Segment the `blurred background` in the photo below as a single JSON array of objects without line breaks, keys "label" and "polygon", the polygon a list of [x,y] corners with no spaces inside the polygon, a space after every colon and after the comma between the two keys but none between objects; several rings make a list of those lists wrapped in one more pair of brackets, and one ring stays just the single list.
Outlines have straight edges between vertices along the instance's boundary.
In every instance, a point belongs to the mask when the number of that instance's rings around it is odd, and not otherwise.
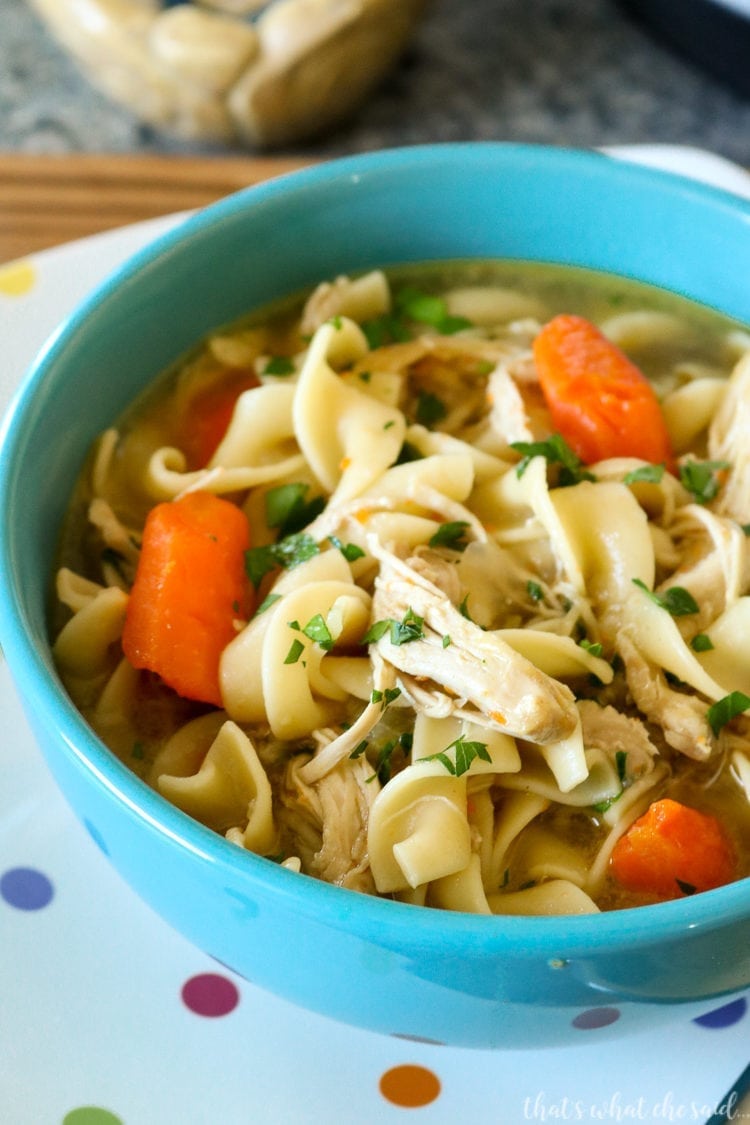
[{"label": "blurred background", "polygon": [[[429,141],[500,139],[584,146],[661,142],[703,147],[746,166],[750,164],[750,63],[730,58],[750,20],[734,15],[734,32],[711,41],[700,18],[743,6],[743,0],[657,0],[628,3],[617,0],[367,0],[275,0],[204,0],[204,5],[164,5],[157,0],[2,0],[0,7],[0,150],[30,153],[92,152],[225,154],[267,149],[314,157]],[[234,74],[265,67],[274,51],[281,57],[274,78],[299,85],[289,102],[319,99],[307,116],[323,123],[315,136],[299,105],[284,105],[276,90],[275,121],[248,126],[243,137],[222,134],[216,113],[195,126],[195,100],[216,101],[220,67],[235,67]],[[194,104],[174,111],[167,80],[155,94],[143,66],[155,62],[179,80]],[[370,8],[370,23],[358,37],[354,19],[341,35],[341,12]],[[184,20],[186,6],[220,25],[216,44],[199,24]],[[338,40],[316,41],[315,20],[324,22],[333,11]],[[276,8],[284,16],[253,41],[245,33]],[[692,57],[673,47],[670,35],[696,49]],[[300,84],[299,59],[317,57]],[[222,35],[234,57],[230,64],[222,53]]]},{"label": "blurred background", "polygon": [[716,159],[750,167],[750,0],[187,0],[0,0],[0,262],[12,261],[44,248],[140,220],[198,207],[241,187],[315,159],[422,142],[503,140],[585,147],[635,145],[688,146]]}]

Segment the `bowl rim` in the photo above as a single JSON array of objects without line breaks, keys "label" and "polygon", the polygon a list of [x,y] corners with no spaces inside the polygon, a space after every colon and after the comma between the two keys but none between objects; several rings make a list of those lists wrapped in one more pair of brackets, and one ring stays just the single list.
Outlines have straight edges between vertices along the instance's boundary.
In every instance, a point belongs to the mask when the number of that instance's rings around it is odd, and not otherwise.
[{"label": "bowl rim", "polygon": [[[590,915],[534,916],[482,915],[426,909],[349,890],[289,871],[268,859],[244,851],[170,804],[120,761],[89,728],[29,636],[24,613],[11,580],[4,582],[0,608],[0,638],[27,709],[56,729],[69,754],[114,799],[148,828],[216,868],[293,903],[295,911],[336,927],[400,938],[407,948],[438,949],[445,954],[470,952],[474,955],[521,948],[551,957],[577,949],[641,945],[717,928],[750,918],[750,878],[682,899]],[[616,160],[604,153],[582,149],[499,142],[457,142],[411,146],[327,160],[242,189],[193,214],[161,234],[109,274],[62,322],[46,341],[15,393],[0,427],[0,511],[5,515],[13,483],[12,467],[21,432],[33,417],[39,393],[50,366],[63,356],[70,340],[84,328],[92,310],[116,298],[122,286],[134,281],[144,268],[248,208],[255,209],[279,197],[412,166],[416,170],[471,158],[480,164],[532,159],[553,168],[578,168],[624,184],[636,182],[728,212],[750,224],[750,203],[728,191],[675,173]],[[9,535],[0,536],[0,573],[11,575]]]}]

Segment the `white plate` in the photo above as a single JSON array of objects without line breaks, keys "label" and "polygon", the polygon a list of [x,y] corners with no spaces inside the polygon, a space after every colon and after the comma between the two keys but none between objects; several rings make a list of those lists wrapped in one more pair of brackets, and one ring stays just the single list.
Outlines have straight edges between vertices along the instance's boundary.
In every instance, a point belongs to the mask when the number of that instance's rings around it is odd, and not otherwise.
[{"label": "white plate", "polygon": [[[122,883],[58,794],[25,723],[6,666],[0,662],[0,714],[4,733],[0,742],[0,1121],[5,1125],[338,1125],[418,1121],[424,1125],[519,1125],[531,1121],[709,1121],[750,1058],[750,1011],[746,997],[715,1009],[702,1021],[691,1021],[677,1008],[669,1031],[611,1039],[595,1029],[579,1031],[580,1045],[543,1052],[488,1052],[450,1049],[354,1030],[293,1007],[236,978],[170,929]],[[131,253],[181,218],[173,215],[45,252],[28,261],[0,268],[0,335],[4,352],[0,375],[0,410],[40,345],[81,296]],[[750,177],[717,158],[691,150],[638,148],[613,153],[689,173],[750,196]],[[407,1104],[422,1092],[422,1107]]]}]

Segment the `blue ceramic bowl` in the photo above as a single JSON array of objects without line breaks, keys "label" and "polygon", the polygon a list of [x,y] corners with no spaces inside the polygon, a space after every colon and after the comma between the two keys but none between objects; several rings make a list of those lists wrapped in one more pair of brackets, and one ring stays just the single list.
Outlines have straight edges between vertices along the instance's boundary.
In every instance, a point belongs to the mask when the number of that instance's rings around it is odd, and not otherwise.
[{"label": "blue ceramic bowl", "polygon": [[663,905],[594,916],[561,918],[481,917],[441,912],[361,896],[296,874],[237,848],[185,816],[136,779],[92,734],[65,695],[51,658],[45,610],[58,527],[85,451],[145,384],[204,333],[259,304],[342,272],[398,262],[448,258],[497,257],[550,260],[617,272],[686,294],[750,323],[750,206],[724,193],[595,154],[521,146],[474,144],[417,148],[367,155],[312,168],[239,193],[199,214],[131,260],[66,322],[40,355],[5,422],[0,452],[1,594],[0,640],[46,760],[73,808],[120,873],[166,920],[216,959],[258,985],[326,1015],[390,1034],[479,1047],[514,1047],[582,1042],[644,1026],[699,1015],[750,984],[750,880]]}]

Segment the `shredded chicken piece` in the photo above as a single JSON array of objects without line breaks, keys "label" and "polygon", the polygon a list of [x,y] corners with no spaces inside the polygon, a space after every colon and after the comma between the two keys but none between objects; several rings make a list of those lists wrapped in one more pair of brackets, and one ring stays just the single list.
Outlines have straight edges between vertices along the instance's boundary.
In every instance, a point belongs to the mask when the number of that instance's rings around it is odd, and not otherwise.
[{"label": "shredded chicken piece", "polygon": [[116,585],[125,590],[132,586],[140,553],[136,533],[128,528],[118,519],[109,503],[101,498],[95,498],[90,503],[88,513],[89,521],[98,531],[106,548],[117,556],[116,566],[104,560],[105,578],[108,585]]},{"label": "shredded chicken piece", "polygon": [[303,778],[304,760],[298,757],[289,762],[280,791],[279,821],[284,836],[290,843],[289,851],[299,855],[305,872],[330,883],[366,893],[375,893],[374,883],[370,872],[367,848],[367,829],[371,805],[380,788],[377,779],[372,779],[372,769],[366,759],[348,760],[311,785]]},{"label": "shredded chicken piece", "polygon": [[609,705],[603,706],[592,700],[582,700],[577,704],[582,723],[584,744],[586,748],[596,747],[604,751],[614,765],[618,752],[626,754],[625,769],[628,779],[634,781],[647,773],[653,768],[653,760],[658,754],[658,750],[651,740],[644,724],[639,718],[626,715]]},{"label": "shredded chicken piece", "polygon": [[530,442],[535,439],[530,427],[525,402],[517,384],[510,374],[507,366],[501,363],[491,373],[488,384],[488,394],[491,408],[489,418],[489,422],[496,435],[509,446],[513,442],[523,441]]},{"label": "shredded chicken piece", "polygon": [[436,551],[428,547],[417,547],[413,556],[409,559],[409,564],[416,573],[443,592],[453,604],[460,602],[462,595],[462,588],[455,563],[446,559]]},{"label": "shredded chicken piece", "polygon": [[485,631],[462,615],[443,591],[415,570],[410,560],[403,561],[371,540],[370,548],[381,564],[373,600],[374,618],[402,621],[411,613],[423,619],[423,637],[394,646],[387,631],[376,644],[385,661],[399,670],[401,679],[418,708],[434,715],[452,714],[542,744],[567,738],[577,726],[577,714],[571,689],[546,675],[505,643],[499,634]]},{"label": "shredded chicken piece", "polygon": [[382,717],[382,700],[386,692],[396,686],[395,670],[381,658],[376,649],[372,651],[373,679],[373,698],[367,704],[357,719],[339,735],[326,739],[319,732],[316,741],[320,747],[313,758],[301,768],[300,773],[306,783],[312,784],[318,781],[335,768],[367,737]]},{"label": "shredded chicken piece", "polygon": [[622,629],[618,634],[616,647],[624,663],[627,683],[635,704],[649,722],[661,727],[666,743],[693,760],[704,761],[710,757],[713,749],[712,736],[706,716],[708,704],[695,696],[683,694],[670,688],[662,671],[654,666],[640,653],[626,629]]},{"label": "shredded chicken piece", "polygon": [[750,567],[745,534],[735,521],[717,515],[705,507],[697,504],[689,504],[682,509],[669,532],[679,541],[682,564],[670,576],[665,586],[679,585],[691,592],[699,607],[698,618],[694,616],[691,625],[693,631],[705,628],[744,592],[747,586]]}]

